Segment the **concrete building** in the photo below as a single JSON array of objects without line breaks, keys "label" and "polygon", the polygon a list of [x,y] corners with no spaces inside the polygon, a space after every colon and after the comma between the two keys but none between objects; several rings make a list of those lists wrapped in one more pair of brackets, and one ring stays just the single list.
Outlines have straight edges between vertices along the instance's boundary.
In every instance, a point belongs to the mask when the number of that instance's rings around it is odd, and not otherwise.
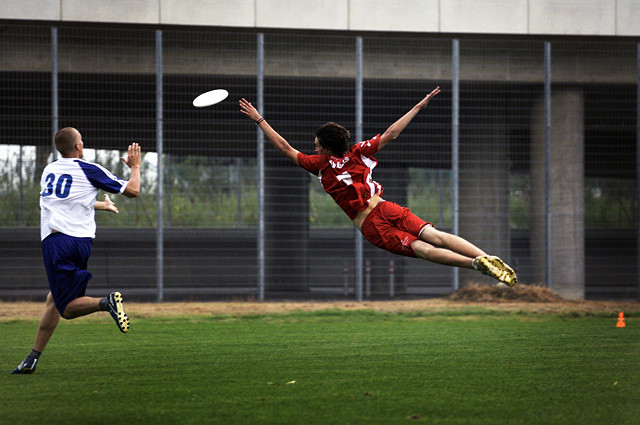
[{"label": "concrete building", "polygon": [[[66,31],[84,31],[93,24],[102,30],[127,29],[180,31],[210,28],[220,32],[221,40],[215,52],[165,36],[164,73],[169,74],[254,76],[256,67],[253,43],[225,45],[225,35],[238,30],[245,38],[261,32],[296,39],[286,48],[269,50],[264,75],[281,78],[350,79],[354,74],[353,47],[348,43],[320,43],[313,37],[365,37],[364,78],[370,80],[399,80],[426,79],[449,82],[452,78],[451,39],[460,40],[462,60],[458,69],[461,83],[541,88],[544,82],[544,42],[552,43],[551,145],[550,194],[545,198],[545,97],[541,90],[529,104],[530,150],[522,154],[529,158],[531,182],[530,281],[538,284],[550,279],[556,292],[571,299],[585,298],[585,132],[585,89],[595,86],[637,87],[639,66],[633,48],[640,45],[640,0],[402,0],[393,2],[373,0],[238,0],[234,1],[158,0],[131,1],[121,0],[4,0],[0,5],[0,18],[11,24],[22,23],[43,27],[57,26]],[[507,114],[485,114],[478,125],[463,118],[460,139],[460,206],[460,233],[485,249],[511,257],[512,236],[509,226],[509,174],[515,168],[498,166],[510,162],[509,145],[511,125]],[[152,38],[117,38],[74,45],[72,38],[60,38],[59,49],[65,52],[57,65],[59,72],[151,74],[155,73],[155,54]],[[49,44],[34,43],[27,49],[5,48],[0,51],[0,72],[50,72]],[[285,170],[267,180],[267,206],[271,215],[279,215],[282,208],[268,201],[288,196],[307,199],[305,187],[279,187],[278,179],[286,179],[291,170]],[[273,250],[266,263],[277,268],[278,256],[307,251],[307,245],[282,246],[276,235],[285,231],[282,225],[272,224],[267,230],[267,249]],[[515,100],[491,94],[474,106],[479,109],[508,110]],[[405,164],[401,160],[388,173],[388,184],[406,188]],[[274,277],[273,288],[308,287],[308,283],[293,283],[286,276],[283,282]],[[292,215],[287,222],[296,221],[302,230],[293,240],[308,233],[306,216]],[[551,199],[552,239],[547,242],[546,199]],[[292,265],[293,270],[285,276],[303,273],[311,267],[304,261]],[[428,46],[405,40],[427,35],[431,41]],[[554,253],[550,271],[546,251],[548,247]],[[465,126],[473,126],[473,132],[464,133]],[[482,189],[491,187],[490,196]],[[408,196],[400,192],[400,201]]]}]

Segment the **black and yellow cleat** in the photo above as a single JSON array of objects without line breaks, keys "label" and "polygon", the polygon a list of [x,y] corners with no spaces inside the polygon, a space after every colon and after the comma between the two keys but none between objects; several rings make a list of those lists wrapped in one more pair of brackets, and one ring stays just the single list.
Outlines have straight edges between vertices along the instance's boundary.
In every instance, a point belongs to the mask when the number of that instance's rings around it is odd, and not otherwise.
[{"label": "black and yellow cleat", "polygon": [[507,272],[507,276],[503,282],[511,287],[515,286],[518,281],[517,276],[514,270],[501,259],[496,256],[489,256],[490,261],[497,267]]},{"label": "black and yellow cleat", "polygon": [[115,321],[120,331],[124,333],[128,332],[130,327],[129,319],[123,309],[122,296],[120,292],[113,292],[108,296],[109,304],[109,312]]},{"label": "black and yellow cleat", "polygon": [[473,268],[485,275],[492,277],[511,287],[515,286],[517,282],[517,277],[513,269],[505,263],[498,257],[494,256],[478,256],[473,261]]}]

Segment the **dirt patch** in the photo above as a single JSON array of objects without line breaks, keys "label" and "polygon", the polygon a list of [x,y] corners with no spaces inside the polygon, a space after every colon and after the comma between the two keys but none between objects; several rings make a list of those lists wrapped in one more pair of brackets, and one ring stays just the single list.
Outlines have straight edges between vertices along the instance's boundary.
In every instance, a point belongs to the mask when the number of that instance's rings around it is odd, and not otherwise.
[{"label": "dirt patch", "polygon": [[[467,285],[449,296],[435,299],[377,301],[292,302],[288,301],[273,301],[257,302],[245,301],[223,302],[196,302],[124,303],[129,317],[175,317],[201,315],[230,315],[281,314],[303,311],[315,311],[331,309],[347,310],[369,310],[381,312],[420,312],[467,311],[473,309],[499,310],[516,312],[523,311],[546,313],[584,313],[607,312],[616,317],[619,311],[640,313],[640,302],[628,301],[572,301],[564,300],[548,289],[529,285],[519,285],[514,288],[508,288],[483,285]],[[0,321],[8,321],[18,319],[39,320],[45,303],[23,302],[0,302]]]},{"label": "dirt patch", "polygon": [[517,285],[512,288],[502,284],[498,285],[483,285],[471,283],[448,296],[446,298],[453,301],[480,302],[491,302],[516,301],[530,303],[560,303],[569,302],[561,297],[556,293],[547,288],[534,285]]}]

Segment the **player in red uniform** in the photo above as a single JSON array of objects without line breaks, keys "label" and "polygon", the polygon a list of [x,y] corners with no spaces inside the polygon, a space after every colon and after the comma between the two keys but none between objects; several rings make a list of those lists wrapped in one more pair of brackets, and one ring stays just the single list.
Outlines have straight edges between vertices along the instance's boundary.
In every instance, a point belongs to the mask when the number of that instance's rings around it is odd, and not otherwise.
[{"label": "player in red uniform", "polygon": [[250,102],[243,98],[239,102],[241,112],[256,123],[279,152],[309,172],[318,176],[323,188],[351,219],[367,240],[376,246],[399,255],[420,258],[440,264],[477,270],[486,275],[493,277],[510,286],[517,284],[517,277],[514,271],[498,257],[489,255],[468,241],[458,236],[438,230],[431,224],[414,215],[409,209],[382,199],[383,187],[372,178],[372,170],[378,164],[373,155],[397,137],[418,113],[441,91],[437,87],[381,134],[349,147],[350,134],[348,130],[333,122],[326,123],[315,131],[315,155],[306,155],[293,148],[282,136],[269,125]]}]

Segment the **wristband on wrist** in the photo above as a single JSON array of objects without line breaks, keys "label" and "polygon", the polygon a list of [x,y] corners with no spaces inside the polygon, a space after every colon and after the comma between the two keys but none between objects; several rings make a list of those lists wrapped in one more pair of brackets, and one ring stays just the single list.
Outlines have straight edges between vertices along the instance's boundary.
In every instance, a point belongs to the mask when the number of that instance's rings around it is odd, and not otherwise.
[{"label": "wristband on wrist", "polygon": [[254,123],[257,125],[259,125],[263,120],[264,122],[264,118],[262,117]]}]

